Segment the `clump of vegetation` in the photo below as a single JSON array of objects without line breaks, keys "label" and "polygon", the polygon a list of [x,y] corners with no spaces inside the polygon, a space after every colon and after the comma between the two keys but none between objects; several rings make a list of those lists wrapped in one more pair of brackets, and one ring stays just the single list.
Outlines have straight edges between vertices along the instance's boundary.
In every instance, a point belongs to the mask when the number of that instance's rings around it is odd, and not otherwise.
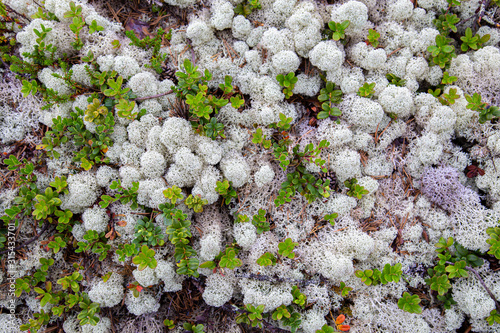
[{"label": "clump of vegetation", "polygon": [[230,99],[232,107],[239,108],[244,103],[244,99],[240,95],[235,93],[235,87],[232,86],[232,78],[226,75],[224,83],[219,86],[222,92],[219,98],[215,93],[209,92],[207,84],[213,77],[206,69],[203,75],[198,71],[198,66],[194,67],[189,59],[184,60],[184,72],[175,72],[178,79],[178,84],[172,87],[178,98],[184,99],[189,106],[190,117],[191,123],[196,132],[214,139],[219,136],[225,139],[224,132],[224,124],[218,123],[216,117],[212,118],[212,114],[217,114],[222,107],[228,104]]},{"label": "clump of vegetation", "polygon": [[289,72],[291,73],[285,74],[287,75],[279,74],[276,78],[279,84],[283,87],[284,87],[283,92],[285,95],[286,99],[289,99],[293,94],[292,90],[293,91],[295,84],[298,80],[298,79],[293,72]]},{"label": "clump of vegetation", "polygon": [[235,15],[242,15],[246,17],[251,14],[254,10],[257,10],[262,8],[260,3],[259,0],[245,0],[237,5],[234,10]]},{"label": "clump of vegetation", "polygon": [[350,21],[346,20],[338,24],[337,22],[331,21],[328,24],[328,29],[325,30],[325,34],[327,35],[329,39],[331,39],[345,43],[345,30],[349,27],[350,23]]}]

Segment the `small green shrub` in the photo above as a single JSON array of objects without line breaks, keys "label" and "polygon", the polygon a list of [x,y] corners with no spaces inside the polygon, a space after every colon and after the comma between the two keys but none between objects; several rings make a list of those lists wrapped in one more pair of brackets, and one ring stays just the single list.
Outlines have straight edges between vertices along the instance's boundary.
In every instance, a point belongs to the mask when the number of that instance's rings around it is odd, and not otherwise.
[{"label": "small green shrub", "polygon": [[373,29],[369,29],[369,33],[367,39],[369,44],[371,45],[375,48],[377,48],[379,44],[380,33],[379,33]]},{"label": "small green shrub", "polygon": [[292,90],[293,91],[295,84],[298,80],[298,79],[293,72],[289,72],[291,73],[285,74],[287,75],[279,74],[276,78],[279,84],[283,87],[284,87],[283,92],[285,95],[286,99],[289,99],[293,94]]},{"label": "small green shrub", "polygon": [[252,223],[257,229],[257,234],[261,234],[270,230],[270,226],[268,221],[267,223],[266,212],[264,209],[259,209],[257,214],[252,217]]},{"label": "small green shrub", "polygon": [[234,12],[237,15],[242,15],[246,17],[251,14],[254,10],[257,10],[262,8],[260,3],[259,0],[246,0],[241,3],[240,3],[235,7]]},{"label": "small green shrub", "polygon": [[139,254],[133,258],[132,262],[137,265],[138,265],[138,270],[143,270],[147,267],[148,267],[152,269],[156,268],[157,264],[157,262],[155,258],[154,259],[155,252],[153,249],[149,249],[147,245],[142,245],[141,249]]},{"label": "small green shrub", "polygon": [[256,307],[251,304],[247,304],[245,307],[246,311],[242,313],[238,316],[236,318],[236,322],[237,324],[244,323],[253,327],[259,326],[257,327],[261,328],[262,326],[262,318],[263,320],[262,314],[264,310],[265,306],[266,305],[260,305]]},{"label": "small green shrub", "polygon": [[232,198],[237,198],[238,196],[236,191],[233,187],[231,182],[226,179],[222,182],[218,181],[216,183],[216,192],[220,194],[224,199],[225,204],[227,205],[231,202]]},{"label": "small green shrub", "polygon": [[361,199],[363,195],[367,194],[370,192],[368,190],[364,189],[364,187],[358,184],[357,183],[357,179],[354,178],[350,180],[345,180],[344,185],[348,188],[347,195],[351,197],[356,197],[357,199]]},{"label": "small green shrub", "polygon": [[279,254],[290,259],[291,259],[295,258],[295,254],[292,250],[299,244],[297,243],[292,241],[291,238],[287,238],[284,242],[280,242],[278,245],[278,254]]},{"label": "small green shrub", "polygon": [[161,235],[162,233],[161,229],[154,224],[151,220],[143,218],[139,220],[135,227],[135,231],[133,243],[139,248],[143,245],[153,246],[153,247],[158,245],[161,246],[165,243]]},{"label": "small green shrub", "polygon": [[486,232],[490,237],[487,241],[488,244],[490,244],[490,248],[488,252],[488,254],[494,255],[497,259],[500,259],[500,227],[489,227],[491,228],[487,228]]},{"label": "small green shrub", "polygon": [[468,51],[469,48],[475,50],[482,48],[483,44],[487,42],[490,38],[490,37],[489,33],[481,37],[477,34],[476,33],[473,37],[472,35],[472,31],[469,26],[465,32],[464,36],[460,37],[460,39],[463,43],[461,45],[461,50],[464,52]]},{"label": "small green shrub", "polygon": [[184,329],[190,332],[197,333],[204,333],[204,325],[202,324],[196,324],[198,325],[188,323],[184,323],[183,326]]},{"label": "small green shrub", "polygon": [[380,271],[377,269],[372,270],[370,269],[363,271],[359,270],[354,273],[359,278],[361,278],[362,282],[368,286],[373,285],[383,284],[384,285],[390,282],[399,282],[402,274],[401,267],[402,269],[402,263],[398,263],[393,266],[389,264],[385,265],[382,271]]},{"label": "small green shrub", "polygon": [[460,18],[455,14],[451,14],[447,13],[448,14],[441,14],[437,19],[433,19],[432,23],[435,25],[440,34],[444,36],[448,36],[450,31],[457,32],[457,27],[454,25],[460,22]]},{"label": "small green shrub", "polygon": [[301,293],[298,287],[297,286],[293,286],[292,288],[292,292],[293,298],[294,298],[293,303],[299,306],[303,309],[304,309],[307,303],[307,298],[305,294]]},{"label": "small green shrub", "polygon": [[257,259],[257,264],[264,267],[274,265],[272,266],[276,265],[277,261],[276,257],[271,253],[269,252],[267,252]]},{"label": "small green shrub", "polygon": [[389,82],[389,84],[392,84],[399,87],[402,87],[406,84],[406,80],[404,80],[400,78],[393,74],[389,73],[385,75],[387,76],[386,77]]},{"label": "small green shrub", "polygon": [[481,101],[481,96],[475,92],[472,96],[465,94],[466,99],[468,103],[466,108],[471,110],[479,112],[479,123],[483,124],[484,123],[493,119],[494,118],[500,118],[500,108],[496,106],[489,106],[488,104]]},{"label": "small green shrub", "polygon": [[335,89],[335,85],[331,82],[327,82],[325,88],[321,89],[319,94],[318,99],[321,103],[322,111],[319,112],[317,118],[320,119],[325,119],[331,116],[335,116],[336,117],[341,116],[341,112],[339,108],[333,106],[333,104],[337,104],[341,102],[343,94],[340,89]]},{"label": "small green shrub", "polygon": [[422,309],[419,304],[421,300],[420,299],[417,295],[411,295],[407,292],[403,292],[403,297],[398,300],[398,307],[404,311],[406,312],[419,314],[422,313]]},{"label": "small green shrub", "polygon": [[345,38],[345,31],[348,27],[350,25],[350,21],[346,20],[338,24],[337,22],[331,21],[328,24],[328,28],[325,32],[328,37],[336,41],[342,40],[342,42]]},{"label": "small green shrub", "polygon": [[196,195],[194,196],[191,194],[186,198],[184,202],[188,208],[193,209],[194,212],[199,213],[203,211],[203,205],[207,205],[208,201],[206,199],[202,199],[200,195]]},{"label": "small green shrub", "polygon": [[374,87],[375,87],[375,83],[369,83],[365,82],[362,87],[359,88],[358,93],[357,91],[358,96],[363,97],[369,98],[373,97],[373,96],[375,92]]},{"label": "small green shrub", "polygon": [[449,45],[453,40],[442,35],[437,35],[435,39],[435,45],[432,45],[427,48],[427,51],[431,53],[430,65],[438,65],[441,69],[448,68],[451,63],[452,58],[456,57],[455,49],[453,45]]}]

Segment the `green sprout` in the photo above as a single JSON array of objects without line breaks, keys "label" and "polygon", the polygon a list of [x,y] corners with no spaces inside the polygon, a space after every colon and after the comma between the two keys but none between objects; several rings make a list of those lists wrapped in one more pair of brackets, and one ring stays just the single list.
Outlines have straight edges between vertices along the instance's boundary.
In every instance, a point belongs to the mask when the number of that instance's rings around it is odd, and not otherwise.
[{"label": "green sprout", "polygon": [[472,34],[472,30],[468,27],[465,32],[464,36],[460,37],[460,40],[463,42],[461,46],[461,50],[464,52],[468,51],[469,48],[475,50],[480,49],[483,45],[485,43],[490,39],[490,35],[488,34],[485,35],[481,37],[477,34],[476,33],[473,37]]},{"label": "green sprout", "polygon": [[296,258],[295,257],[295,253],[293,252],[294,248],[299,244],[297,243],[292,241],[291,238],[287,238],[284,242],[280,242],[278,245],[279,251],[278,249],[278,254],[279,254],[290,259]]},{"label": "green sprout", "polygon": [[286,75],[280,74],[276,77],[276,78],[279,83],[283,88],[284,86],[283,92],[285,95],[286,99],[289,99],[293,94],[292,90],[293,91],[295,84],[298,80],[298,79],[293,72],[291,72]]},{"label": "green sprout", "polygon": [[331,21],[328,24],[328,28],[330,28],[326,30],[326,33],[330,39],[332,39],[336,41],[343,40],[345,37],[345,31],[348,27],[350,25],[350,21],[346,20],[338,24],[337,22]]},{"label": "green sprout", "polygon": [[194,197],[191,193],[186,199],[184,203],[185,203],[188,208],[193,209],[194,212],[199,213],[203,211],[203,206],[207,204],[209,202],[205,199],[202,199],[200,195],[195,195]]},{"label": "green sprout", "polygon": [[404,311],[406,312],[419,314],[422,313],[422,309],[419,304],[421,300],[420,299],[417,295],[411,295],[407,292],[403,292],[403,297],[398,300],[398,307]]},{"label": "green sprout", "polygon": [[264,267],[274,265],[276,265],[277,260],[275,256],[271,253],[269,252],[267,252],[257,259],[257,264]]},{"label": "green sprout", "polygon": [[369,33],[367,38],[370,45],[371,45],[375,48],[377,48],[379,44],[380,33],[379,33],[373,29],[369,29]]},{"label": "green sprout", "polygon": [[374,83],[369,83],[365,82],[359,89],[357,93],[359,95],[357,96],[363,97],[370,98],[374,95],[375,91],[374,88],[376,84]]},{"label": "green sprout", "polygon": [[151,268],[152,269],[156,268],[157,264],[157,262],[155,258],[154,259],[155,252],[153,249],[149,249],[147,245],[143,245],[139,254],[133,258],[132,262],[137,265],[138,265],[138,270],[142,271],[143,270],[147,267]]}]

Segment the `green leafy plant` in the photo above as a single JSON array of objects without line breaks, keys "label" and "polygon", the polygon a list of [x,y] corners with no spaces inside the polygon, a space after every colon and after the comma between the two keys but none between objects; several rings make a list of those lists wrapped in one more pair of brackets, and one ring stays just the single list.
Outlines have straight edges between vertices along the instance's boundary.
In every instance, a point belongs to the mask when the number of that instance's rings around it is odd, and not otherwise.
[{"label": "green leafy plant", "polygon": [[110,189],[118,191],[114,198],[108,195],[102,195],[99,204],[102,208],[106,208],[112,203],[116,201],[120,201],[124,205],[131,202],[130,209],[137,209],[138,207],[137,198],[139,186],[139,182],[132,182],[132,186],[128,189],[121,185],[121,180],[111,182]]},{"label": "green leafy plant", "polygon": [[61,237],[57,236],[59,237],[55,237],[54,240],[49,242],[48,247],[48,248],[53,249],[54,253],[58,253],[62,248],[66,247],[67,244]]},{"label": "green leafy plant", "polygon": [[224,129],[225,126],[221,123],[217,122],[217,119],[213,116],[208,123],[204,125],[205,135],[210,138],[214,140],[218,137],[225,138]]},{"label": "green leafy plant", "polygon": [[237,96],[230,97],[231,106],[235,108],[236,109],[238,109],[243,106],[245,102],[244,98],[239,95],[235,95]]},{"label": "green leafy plant", "polygon": [[324,220],[326,220],[333,226],[335,225],[335,221],[334,220],[338,217],[338,213],[331,213],[333,214],[328,214],[323,217]]},{"label": "green leafy plant", "polygon": [[262,128],[257,128],[255,133],[252,134],[253,138],[252,139],[252,143],[262,145],[265,149],[269,149],[271,146],[271,140],[266,140],[263,134],[263,132]]},{"label": "green leafy plant", "polygon": [[375,48],[377,48],[379,44],[380,33],[373,29],[369,29],[368,38],[367,36],[368,43],[374,47]]},{"label": "green leafy plant", "polygon": [[97,24],[96,20],[92,20],[91,24],[89,26],[89,34],[92,34],[96,32],[102,31],[105,29],[101,26],[97,25]]},{"label": "green leafy plant", "polygon": [[344,184],[348,189],[347,195],[351,197],[356,197],[357,199],[361,199],[363,195],[367,194],[370,192],[368,190],[364,189],[364,187],[358,184],[357,183],[357,179],[353,178],[353,179],[344,181]]},{"label": "green leafy plant", "polygon": [[70,275],[68,275],[58,280],[57,283],[61,285],[63,290],[69,289],[70,287],[72,291],[76,293],[79,292],[80,288],[79,282],[83,280],[83,277],[77,270]]},{"label": "green leafy plant", "polygon": [[449,280],[447,275],[439,275],[437,274],[426,280],[426,284],[430,285],[431,290],[438,291],[439,295],[443,295],[448,292],[448,291],[451,287]]},{"label": "green leafy plant", "polygon": [[445,270],[448,274],[448,278],[451,279],[457,277],[468,277],[468,273],[466,269],[465,270],[466,262],[464,261],[459,261],[454,264],[455,265],[450,265],[446,266]]},{"label": "green leafy plant", "polygon": [[494,255],[497,259],[500,259],[500,227],[490,227],[486,229],[487,234],[491,237],[486,241],[490,246],[490,250],[489,248],[488,254]]},{"label": "green leafy plant", "polygon": [[203,206],[207,204],[209,202],[205,199],[202,199],[200,195],[196,195],[194,196],[191,194],[186,198],[184,202],[188,208],[193,209],[194,212],[199,213],[203,211]]},{"label": "green leafy plant", "polygon": [[225,204],[227,205],[231,202],[232,198],[237,198],[238,196],[236,191],[233,187],[231,182],[226,179],[225,178],[223,182],[217,181],[216,184],[216,192],[220,194],[224,199]]},{"label": "green leafy plant", "polygon": [[337,22],[331,21],[328,24],[328,28],[325,32],[329,38],[335,40],[335,41],[344,40],[345,38],[345,31],[348,27],[350,25],[350,21],[346,20],[338,24]]},{"label": "green leafy plant", "polygon": [[189,240],[192,236],[190,229],[191,222],[185,218],[188,216],[179,209],[177,209],[175,204],[171,203],[160,204],[159,208],[163,213],[163,215],[167,228],[166,232],[169,236],[169,240],[175,247],[174,256],[178,266],[177,273],[196,277],[200,276],[197,270],[199,266],[199,260],[193,257],[197,254],[189,244]]},{"label": "green leafy plant", "polygon": [[236,322],[237,324],[244,323],[250,325],[253,327],[259,326],[257,327],[261,328],[262,326],[262,318],[263,320],[262,314],[264,310],[265,306],[266,305],[260,305],[256,307],[252,304],[248,304],[244,307],[246,311],[242,313],[238,316],[236,318]]},{"label": "green leafy plant", "polygon": [[347,297],[349,293],[353,288],[349,287],[348,288],[344,282],[341,282],[339,287],[340,293],[342,297]]},{"label": "green leafy plant", "polygon": [[271,252],[267,252],[257,259],[257,264],[264,267],[274,265],[276,265],[277,260],[273,253],[269,253]]},{"label": "green leafy plant", "polygon": [[113,40],[111,43],[111,44],[113,47],[113,49],[118,49],[122,46],[121,45],[119,40]]},{"label": "green leafy plant", "polygon": [[270,230],[270,226],[268,221],[267,223],[266,212],[264,209],[259,209],[257,214],[252,217],[252,224],[257,228],[257,232],[258,234],[262,234],[262,233]]},{"label": "green leafy plant", "polygon": [[295,333],[300,326],[302,322],[300,313],[296,312],[293,312],[293,308],[292,306],[288,306],[287,308],[290,313],[290,317],[289,318],[283,317],[282,320],[283,325],[288,326],[290,326],[290,329],[291,333]]},{"label": "green leafy plant", "polygon": [[39,296],[36,297],[40,300],[40,306],[44,306],[48,303],[53,304],[57,304],[59,301],[58,297],[53,294],[52,291],[52,284],[49,280],[45,283],[45,287],[46,291],[38,287],[35,287],[34,290]]},{"label": "green leafy plant", "polygon": [[490,37],[489,33],[481,37],[477,34],[476,33],[473,37],[472,35],[472,31],[469,26],[465,32],[464,36],[460,37],[460,39],[463,43],[461,45],[461,51],[466,52],[469,48],[475,50],[482,48],[483,44],[487,42],[490,38]]},{"label": "green leafy plant", "polygon": [[230,98],[234,107],[240,107],[244,102],[240,95],[231,96],[235,93],[235,89],[232,85],[232,78],[226,75],[224,83],[219,85],[222,95],[210,92],[207,84],[213,77],[207,69],[203,75],[198,71],[198,67],[193,65],[189,59],[185,59],[183,64],[184,72],[180,71],[175,74],[178,79],[178,84],[172,87],[173,92],[175,92],[178,98],[183,99],[189,107],[190,119],[193,129],[198,133],[215,139],[219,136],[225,139],[223,124],[211,119],[213,113],[217,114],[222,107],[228,104]]},{"label": "green leafy plant", "polygon": [[457,94],[457,89],[455,88],[450,88],[448,94],[444,93],[438,98],[442,105],[452,105],[456,102],[454,101],[460,98],[460,95]]},{"label": "green leafy plant", "polygon": [[284,87],[283,92],[285,95],[286,99],[289,99],[293,94],[292,90],[293,91],[295,84],[298,80],[298,79],[293,72],[289,72],[291,73],[285,74],[287,75],[279,74],[276,78],[279,84],[283,87]]},{"label": "green leafy plant", "polygon": [[109,163],[109,158],[105,157],[108,147],[114,145],[109,135],[113,134],[114,118],[112,113],[108,113],[104,119],[104,123],[97,126],[94,133],[87,130],[84,124],[83,119],[84,111],[76,107],[77,112],[71,112],[71,118],[62,118],[59,116],[53,119],[53,125],[51,130],[46,132],[45,136],[42,140],[42,144],[37,146],[37,149],[44,149],[50,158],[59,158],[60,155],[54,148],[72,139],[74,144],[79,148],[73,157],[73,161],[81,163],[81,167],[88,171],[94,163]]},{"label": "green leafy plant", "polygon": [[479,112],[479,123],[483,124],[484,123],[493,119],[494,118],[500,118],[500,108],[496,106],[489,106],[488,104],[481,101],[481,96],[475,92],[472,96],[465,94],[465,97],[468,103],[466,108],[471,110]]},{"label": "green leafy plant", "polygon": [[440,34],[444,36],[448,36],[451,30],[455,33],[457,32],[457,27],[454,25],[460,22],[460,18],[455,14],[445,13],[440,15],[437,19],[433,19],[432,23],[435,25]]},{"label": "green leafy plant", "polygon": [[318,119],[323,119],[327,118],[331,116],[337,116],[335,117],[341,116],[341,112],[339,108],[333,106],[333,104],[337,104],[341,102],[343,93],[340,89],[335,89],[334,83],[327,81],[325,88],[321,89],[318,98],[319,101],[322,102],[321,106],[322,110],[318,114]]},{"label": "green leafy plant", "polygon": [[459,79],[455,76],[449,76],[449,74],[447,71],[443,73],[443,78],[442,76],[441,84],[445,85],[448,84],[452,84],[458,80]]},{"label": "green leafy plant", "polygon": [[151,220],[147,219],[142,219],[138,221],[135,227],[135,231],[134,238],[133,242],[138,248],[143,245],[154,246],[158,246],[156,245],[162,246],[164,243],[163,237],[161,236],[162,232],[160,227],[156,226]]},{"label": "green leafy plant", "polygon": [[242,261],[238,258],[236,256],[237,253],[235,248],[226,248],[225,252],[221,257],[219,262],[219,266],[223,268],[233,269],[242,265]]},{"label": "green leafy plant", "polygon": [[15,295],[16,297],[20,297],[23,291],[27,293],[27,294],[30,293],[31,289],[30,278],[28,277],[24,277],[26,278],[17,278],[15,281]]},{"label": "green leafy plant", "polygon": [[51,187],[47,187],[44,194],[38,194],[34,199],[38,202],[34,204],[35,210],[33,211],[33,215],[36,220],[46,219],[48,215],[52,215],[57,210],[57,206],[61,205],[62,201],[58,197],[57,192],[54,192]]},{"label": "green leafy plant", "polygon": [[389,84],[392,84],[399,87],[402,87],[406,84],[406,80],[404,80],[400,78],[393,74],[389,73],[385,75],[387,76],[386,77],[389,82]]},{"label": "green leafy plant", "polygon": [[458,303],[453,300],[451,293],[447,293],[443,295],[437,295],[437,299],[442,302],[443,307],[446,309],[451,309],[451,306]]},{"label": "green leafy plant", "polygon": [[298,166],[295,172],[287,174],[287,180],[281,184],[282,189],[280,191],[275,201],[276,208],[278,207],[286,202],[290,202],[292,197],[298,192],[302,195],[311,203],[318,198],[328,198],[330,195],[330,180],[328,179],[323,181],[321,178],[317,178],[311,174],[302,166]]},{"label": "green leafy plant", "polygon": [[103,124],[108,113],[108,109],[104,106],[101,106],[100,102],[97,98],[93,98],[93,103],[88,105],[87,109],[85,112],[85,120],[89,122],[92,122],[96,124]]},{"label": "green leafy plant", "polygon": [[495,309],[491,311],[489,316],[486,319],[488,323],[490,326],[494,324],[495,322],[499,324],[500,324],[500,316],[497,311],[496,309]]},{"label": "green leafy plant", "polygon": [[73,18],[72,22],[69,27],[71,31],[75,34],[75,41],[71,42],[72,47],[76,50],[80,50],[84,45],[80,37],[80,33],[84,26],[85,26],[85,22],[82,16],[82,6],[80,5],[76,6],[72,0],[70,3],[70,10],[65,13],[64,16],[66,18]]},{"label": "green leafy plant", "polygon": [[155,258],[154,259],[155,252],[153,249],[149,249],[147,245],[142,245],[141,249],[139,254],[133,258],[132,262],[137,265],[138,265],[138,270],[143,270],[147,267],[148,267],[152,269],[156,268],[157,264],[157,262]]},{"label": "green leafy plant", "polygon": [[95,315],[100,311],[99,303],[91,302],[87,294],[83,292],[83,297],[79,304],[79,305],[82,310],[77,316],[80,321],[80,325],[90,324],[94,327],[99,322],[99,318]]},{"label": "green leafy plant", "polygon": [[280,130],[285,131],[289,130],[291,126],[292,125],[290,125],[293,120],[293,118],[291,117],[286,117],[286,115],[282,113],[280,113],[279,116],[279,122],[275,124]]},{"label": "green leafy plant", "polygon": [[167,319],[166,318],[163,322],[164,325],[170,330],[174,329],[175,328],[175,324],[173,320]]},{"label": "green leafy plant", "polygon": [[435,41],[436,45],[432,45],[427,48],[427,51],[431,53],[430,65],[437,65],[441,68],[445,68],[449,67],[452,58],[456,57],[455,49],[453,45],[449,45],[452,41],[452,39],[439,34],[435,37]]},{"label": "green leafy plant", "polygon": [[199,324],[197,325],[188,323],[184,323],[183,326],[184,329],[190,332],[197,333],[201,333],[205,332],[204,330],[204,326],[203,324]]},{"label": "green leafy plant", "polygon": [[291,316],[290,312],[289,311],[285,305],[281,305],[273,312],[272,317],[273,320],[280,320],[283,318],[290,318]]},{"label": "green leafy plant", "polygon": [[284,242],[280,242],[278,245],[278,254],[279,254],[290,259],[296,258],[295,257],[295,253],[293,252],[294,248],[299,244],[297,243],[292,241],[291,238],[287,238]]},{"label": "green leafy plant", "polygon": [[130,45],[134,45],[140,48],[151,51],[150,64],[146,64],[145,67],[151,68],[155,70],[157,74],[161,74],[164,71],[162,66],[165,62],[167,58],[167,54],[159,52],[165,40],[171,40],[171,29],[167,31],[160,27],[156,31],[153,36],[147,35],[140,39],[137,37],[133,29],[125,31],[126,36],[131,40]]},{"label": "green leafy plant", "polygon": [[374,95],[375,91],[374,89],[375,85],[375,83],[369,83],[365,82],[359,89],[357,93],[359,95],[357,96],[363,97],[370,98]]},{"label": "green leafy plant", "polygon": [[183,200],[182,189],[174,185],[173,186],[163,191],[164,197],[170,199],[170,200],[172,204],[176,204],[177,200]]},{"label": "green leafy plant", "polygon": [[389,264],[385,265],[382,271],[380,271],[377,269],[372,270],[370,269],[364,271],[358,270],[355,273],[356,277],[361,278],[362,282],[368,286],[373,285],[383,284],[384,285],[390,282],[399,282],[402,274],[401,268],[403,264],[398,263],[393,266]]},{"label": "green leafy plant", "polygon": [[402,297],[398,301],[398,307],[404,311],[406,312],[419,314],[422,313],[422,309],[419,304],[421,300],[420,299],[417,295],[411,295],[407,292],[404,292]]},{"label": "green leafy plant", "polygon": [[75,251],[77,253],[91,251],[92,253],[99,254],[99,261],[103,261],[106,257],[111,247],[110,245],[106,243],[107,240],[104,232],[100,233],[94,230],[88,230],[84,236],[84,241],[77,243],[78,247]]},{"label": "green leafy plant", "polygon": [[235,7],[234,12],[237,15],[242,15],[246,17],[251,14],[254,10],[257,10],[262,8],[260,3],[259,0],[246,0],[241,3],[240,3]]},{"label": "green leafy plant", "polygon": [[301,293],[298,287],[296,286],[292,286],[292,293],[293,299],[294,297],[293,303],[299,306],[303,309],[304,309],[307,303],[307,298],[305,294]]},{"label": "green leafy plant", "polygon": [[136,255],[139,253],[139,249],[133,244],[120,244],[118,248],[115,252],[119,257],[118,261],[125,261],[126,257],[131,257]]}]

